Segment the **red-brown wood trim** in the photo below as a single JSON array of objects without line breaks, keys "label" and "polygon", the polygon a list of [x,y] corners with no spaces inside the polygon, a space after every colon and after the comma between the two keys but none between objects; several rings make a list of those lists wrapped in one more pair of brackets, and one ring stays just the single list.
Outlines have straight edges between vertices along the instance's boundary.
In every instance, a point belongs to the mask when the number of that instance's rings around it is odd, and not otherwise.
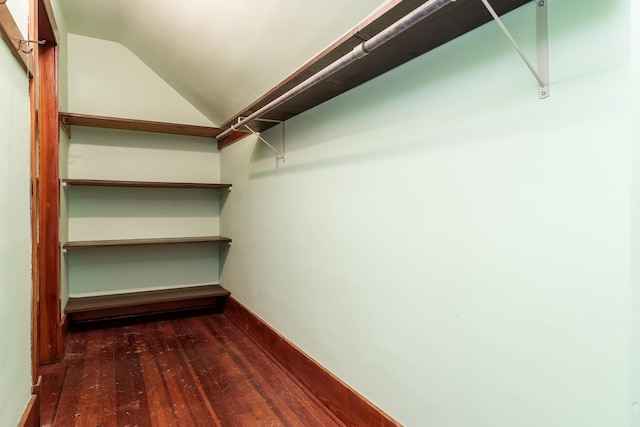
[{"label": "red-brown wood trim", "polygon": [[39,398],[37,394],[33,394],[30,398],[28,403],[18,424],[18,427],[40,427],[40,417]]},{"label": "red-brown wood trim", "polygon": [[[36,379],[40,380],[39,370],[40,362],[40,354],[39,350],[40,342],[39,330],[40,326],[39,315],[39,254],[38,250],[39,214],[39,200],[38,177],[39,172],[38,157],[39,150],[37,124],[38,96],[38,78],[32,78],[29,82],[30,106],[30,167],[31,213],[31,233],[32,245],[31,262],[32,266],[31,329],[31,348],[32,382],[36,384]],[[30,22],[36,22],[38,9],[35,5],[37,0],[30,0]],[[31,25],[28,36],[31,40],[37,38],[38,29]],[[38,52],[35,48],[33,57],[37,57]],[[36,76],[37,70],[33,70]]]},{"label": "red-brown wood trim", "polygon": [[22,40],[26,38],[21,33],[6,4],[0,4],[0,36],[10,49],[10,50],[13,55],[19,62],[26,72],[29,68],[28,64],[29,64],[31,60],[29,55],[21,51],[18,47],[18,40]]},{"label": "red-brown wood trim", "polygon": [[58,345],[62,342],[60,298],[59,198],[59,131],[57,114],[58,110],[58,63],[57,46],[48,44],[38,47],[38,71],[39,89],[38,116],[39,124],[38,128],[40,149],[39,154],[39,194],[40,216],[39,232],[40,288],[40,364],[49,364],[58,361],[62,352]]},{"label": "red-brown wood trim", "polygon": [[68,334],[69,328],[69,318],[64,312],[61,306],[61,320],[59,326],[60,331],[57,336],[58,340],[56,350],[57,350],[56,359],[57,361],[61,361],[63,358],[65,353]]},{"label": "red-brown wood trim", "polygon": [[224,313],[235,323],[255,342],[268,354],[283,367],[286,372],[339,419],[348,426],[400,426],[397,422],[307,355],[232,297],[229,297]]},{"label": "red-brown wood trim", "polygon": [[38,32],[39,30],[38,40],[45,40],[46,43],[50,45],[57,45],[58,43],[56,34],[53,23],[54,21],[52,8],[49,0],[38,0]]}]

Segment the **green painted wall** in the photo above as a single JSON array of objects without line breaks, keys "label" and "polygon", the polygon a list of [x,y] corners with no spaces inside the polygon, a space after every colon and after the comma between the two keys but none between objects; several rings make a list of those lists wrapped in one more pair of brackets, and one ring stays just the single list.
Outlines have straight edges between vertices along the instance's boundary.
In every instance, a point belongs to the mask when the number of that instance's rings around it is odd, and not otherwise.
[{"label": "green painted wall", "polygon": [[631,115],[632,119],[631,132],[632,137],[631,152],[631,167],[632,177],[631,184],[632,222],[631,242],[632,248],[631,252],[632,256],[631,275],[632,275],[630,304],[631,350],[630,363],[631,367],[630,378],[630,426],[640,426],[640,219],[640,149],[640,94],[640,2],[631,2],[630,24],[631,32],[630,54],[631,58]]},{"label": "green painted wall", "polygon": [[[589,2],[566,0],[550,4],[551,98],[538,101],[535,81],[493,22],[286,123],[286,163],[277,163],[271,150],[248,138],[222,151],[222,179],[235,185],[221,214],[221,231],[235,238],[222,271],[222,283],[233,295],[315,359],[406,426],[477,427],[630,426],[630,297],[630,157],[629,1]],[[530,56],[535,57],[535,5],[533,1],[505,17],[505,22]],[[262,135],[278,145],[280,129]]]},{"label": "green painted wall", "polygon": [[0,42],[0,116],[0,426],[13,426],[17,424],[26,406],[31,393],[31,276],[30,185],[29,153],[30,149],[29,131],[30,125],[28,80],[26,74],[13,56],[4,42]]},{"label": "green painted wall", "polygon": [[[62,191],[63,211],[68,220],[64,227],[68,240],[88,240],[219,235],[219,217],[222,194],[216,190],[91,187],[66,186]],[[69,108],[72,112],[151,120],[210,125],[208,121],[131,52],[117,43],[69,34]],[[71,140],[63,140],[66,176],[72,178],[188,182],[219,182],[219,153],[214,139],[141,132],[131,132],[78,127],[73,127]],[[188,286],[219,282],[219,247],[213,243],[199,245],[97,249],[67,251],[63,258],[63,277],[68,280],[68,291],[70,296],[86,296]]]}]

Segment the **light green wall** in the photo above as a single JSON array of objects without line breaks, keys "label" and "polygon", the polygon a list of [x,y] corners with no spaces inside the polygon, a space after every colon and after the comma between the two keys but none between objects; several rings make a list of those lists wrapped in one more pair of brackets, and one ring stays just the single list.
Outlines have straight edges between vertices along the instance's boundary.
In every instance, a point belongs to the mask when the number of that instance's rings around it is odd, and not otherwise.
[{"label": "light green wall", "polygon": [[[221,215],[222,232],[235,238],[222,271],[222,283],[233,295],[290,340],[406,426],[473,427],[593,427],[629,425],[630,325],[630,226],[629,1],[591,2],[555,1],[550,5],[551,98],[538,101],[535,81],[493,22],[286,123],[286,163],[277,165],[272,151],[249,138],[222,150],[222,179],[234,184]],[[504,18],[529,55],[535,58],[535,6],[532,1]],[[262,135],[279,145],[280,129]]]},{"label": "light green wall", "polygon": [[[220,191],[207,189],[170,189],[64,186],[63,193],[67,206],[69,240],[90,240],[219,235]],[[74,127],[69,145],[68,156],[69,178],[189,182],[219,182],[219,154],[214,140],[204,138]],[[64,258],[68,266],[69,292],[72,296],[107,294],[213,283],[219,282],[218,246],[210,244],[201,245],[101,249],[67,251]]]},{"label": "light green wall", "polygon": [[632,124],[631,164],[632,178],[631,182],[632,220],[632,259],[631,272],[632,276],[631,289],[631,314],[630,318],[631,330],[630,342],[631,346],[631,354],[630,363],[631,367],[630,386],[631,391],[630,402],[630,417],[632,426],[640,426],[640,220],[640,185],[639,181],[640,173],[640,119],[640,68],[640,2],[631,2],[630,24],[631,34],[630,52],[631,56],[631,73],[632,85],[631,96],[632,108],[631,112]]},{"label": "light green wall", "polygon": [[[220,194],[217,190],[92,187],[63,187],[64,210],[68,218],[67,240],[88,240],[219,235]],[[211,125],[208,121],[127,49],[116,43],[69,34],[69,109],[74,112],[151,120]],[[214,139],[152,133],[73,127],[65,156],[68,178],[186,182],[220,182],[219,153]],[[99,249],[66,251],[63,261],[67,269],[69,295],[83,296],[198,285],[219,282],[219,247],[213,244],[198,245]]]},{"label": "light green wall", "polygon": [[0,426],[13,426],[17,424],[27,404],[31,391],[31,284],[30,180],[29,155],[30,146],[29,133],[30,124],[28,80],[24,71],[12,55],[4,42],[0,42],[0,116]]},{"label": "light green wall", "polygon": [[199,112],[136,56],[119,43],[73,34],[68,34],[68,64],[69,82],[68,105],[70,111],[79,113],[191,124],[211,126],[211,122]]}]

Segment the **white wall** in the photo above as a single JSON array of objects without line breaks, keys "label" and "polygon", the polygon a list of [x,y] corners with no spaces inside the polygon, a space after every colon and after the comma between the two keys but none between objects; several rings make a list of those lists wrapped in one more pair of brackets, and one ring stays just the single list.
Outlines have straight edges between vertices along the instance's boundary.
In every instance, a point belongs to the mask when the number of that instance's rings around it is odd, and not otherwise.
[{"label": "white wall", "polygon": [[29,104],[28,81],[24,71],[12,55],[5,43],[0,42],[0,128],[0,379],[0,425],[12,426],[17,424],[26,406],[31,393],[31,276],[30,183],[29,152],[30,148],[29,133]]},{"label": "white wall", "polygon": [[[221,213],[222,233],[235,238],[222,271],[222,283],[234,296],[289,339],[404,425],[450,427],[629,426],[630,324],[630,262],[629,1],[585,2],[566,0],[550,4],[551,98],[537,100],[535,81],[494,24],[487,25],[286,123],[286,163],[277,165],[272,152],[248,138],[222,151],[222,179],[235,185]],[[506,16],[505,23],[534,58],[535,6],[532,2]],[[263,135],[278,144],[279,128]]]}]

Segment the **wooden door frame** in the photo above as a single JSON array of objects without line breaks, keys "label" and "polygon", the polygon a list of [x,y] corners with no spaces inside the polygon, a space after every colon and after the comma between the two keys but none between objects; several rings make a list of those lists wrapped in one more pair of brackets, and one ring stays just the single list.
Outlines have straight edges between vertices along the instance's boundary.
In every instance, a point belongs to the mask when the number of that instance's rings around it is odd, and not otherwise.
[{"label": "wooden door frame", "polygon": [[38,366],[57,362],[62,359],[64,345],[60,300],[60,250],[59,227],[59,127],[58,123],[59,59],[58,45],[48,0],[31,0],[31,22],[38,24],[31,27],[31,40],[47,40],[44,44],[34,46],[35,67],[31,87],[32,113],[32,200],[35,219],[33,223],[33,246],[35,250],[33,258],[34,281],[33,286],[33,345],[34,382],[37,381]]}]

